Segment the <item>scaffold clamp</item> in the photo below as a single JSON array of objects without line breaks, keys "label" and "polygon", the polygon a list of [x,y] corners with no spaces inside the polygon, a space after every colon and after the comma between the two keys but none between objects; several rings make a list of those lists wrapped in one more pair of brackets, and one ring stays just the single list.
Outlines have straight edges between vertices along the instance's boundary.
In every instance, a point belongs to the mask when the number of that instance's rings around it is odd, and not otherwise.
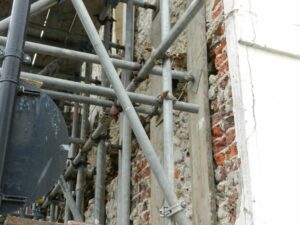
[{"label": "scaffold clamp", "polygon": [[161,217],[170,217],[179,212],[183,210],[187,207],[187,205],[185,201],[181,201],[183,202],[180,202],[173,206],[169,207],[162,207],[159,211]]}]

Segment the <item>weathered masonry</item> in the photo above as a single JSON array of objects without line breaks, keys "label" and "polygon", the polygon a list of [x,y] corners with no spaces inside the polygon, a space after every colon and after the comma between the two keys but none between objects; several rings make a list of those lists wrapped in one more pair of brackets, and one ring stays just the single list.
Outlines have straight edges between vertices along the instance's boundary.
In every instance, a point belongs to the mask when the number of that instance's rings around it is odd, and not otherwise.
[{"label": "weathered masonry", "polygon": [[[296,220],[299,185],[296,181],[298,152],[296,148],[300,129],[298,76],[299,52],[295,45],[300,34],[300,19],[289,12],[281,22],[261,1],[225,0],[0,0],[0,222],[9,225],[41,224],[150,225],[260,225],[293,224]],[[299,6],[292,0],[286,5],[273,5],[288,12]],[[283,148],[285,153],[294,156],[289,160],[283,160]],[[284,31],[278,39],[278,29]]]}]

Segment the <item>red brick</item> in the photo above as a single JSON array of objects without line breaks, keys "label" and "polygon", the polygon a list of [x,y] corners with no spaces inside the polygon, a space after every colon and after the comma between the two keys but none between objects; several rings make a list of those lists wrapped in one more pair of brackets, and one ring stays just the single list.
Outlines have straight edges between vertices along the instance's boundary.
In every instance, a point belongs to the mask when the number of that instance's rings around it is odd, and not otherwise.
[{"label": "red brick", "polygon": [[223,6],[222,2],[219,2],[216,6],[212,16],[212,19],[214,19],[218,17],[222,12],[223,14]]},{"label": "red brick", "polygon": [[228,159],[232,159],[234,157],[238,155],[238,152],[236,143],[234,144],[230,147],[228,152],[227,153],[227,157]]},{"label": "red brick", "polygon": [[226,133],[226,139],[227,145],[231,144],[235,139],[235,130],[236,129],[233,128],[229,129]]},{"label": "red brick", "polygon": [[221,0],[215,0],[214,3],[213,7],[212,8],[213,11],[217,5],[220,1]]},{"label": "red brick", "polygon": [[220,22],[217,26],[213,33],[215,36],[220,36],[224,35],[224,31],[225,33],[223,22]]},{"label": "red brick", "polygon": [[212,129],[212,133],[213,137],[221,137],[224,133],[224,132],[220,125],[216,125],[218,126],[214,126]]},{"label": "red brick", "polygon": [[215,154],[214,157],[215,161],[218,166],[223,166],[225,161],[225,157],[226,158],[224,153],[222,152]]},{"label": "red brick", "polygon": [[224,137],[217,138],[214,142],[213,145],[213,149],[214,153],[217,153],[225,149],[227,145],[226,141],[226,137],[222,136]]},{"label": "red brick", "polygon": [[180,170],[176,168],[174,172],[174,176],[177,180],[179,178],[181,174]]},{"label": "red brick", "polygon": [[228,57],[226,52],[223,52],[217,55],[216,56],[215,61],[215,65],[216,69],[220,70],[220,69],[224,68],[222,67],[227,61]]},{"label": "red brick", "polygon": [[146,177],[150,176],[151,172],[151,170],[149,166],[145,168],[142,172],[143,176]]},{"label": "red brick", "polygon": [[226,40],[227,39],[223,38],[220,43],[220,44],[215,47],[214,50],[213,49],[215,55],[219,55],[218,54],[222,53],[226,46]]}]

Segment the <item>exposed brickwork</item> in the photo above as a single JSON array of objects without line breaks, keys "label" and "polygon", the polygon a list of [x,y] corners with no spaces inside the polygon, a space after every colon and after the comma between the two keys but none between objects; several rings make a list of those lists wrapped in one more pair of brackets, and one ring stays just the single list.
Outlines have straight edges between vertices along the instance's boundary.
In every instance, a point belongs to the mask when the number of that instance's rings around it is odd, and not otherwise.
[{"label": "exposed brickwork", "polygon": [[[239,176],[240,160],[238,156],[238,151],[235,139],[235,128],[232,103],[232,96],[226,43],[223,10],[223,4],[221,0],[209,0],[207,3],[207,27],[209,70],[209,84],[210,86],[208,95],[210,100],[213,156],[215,161],[215,176],[217,195],[217,216],[219,225],[233,225],[239,212],[237,211],[239,202]],[[150,225],[150,202],[151,198],[150,181],[150,176],[151,170],[142,152],[135,144],[134,151],[132,156],[131,201],[131,218],[133,225]],[[180,199],[190,203],[191,183],[189,146],[188,119],[188,113],[174,112],[174,144],[175,170],[174,175],[177,195]],[[138,62],[148,58],[150,54],[151,44],[150,32],[151,34],[152,11],[138,8],[136,14],[135,57]],[[117,177],[110,175],[111,177],[107,185],[106,223],[112,225],[116,224]],[[180,55],[179,63],[174,59],[172,66],[177,69],[186,69],[186,36],[184,33],[171,49],[171,54]],[[172,25],[174,24],[179,16],[185,9],[186,2],[181,0],[173,0],[171,18]],[[179,83],[175,93],[176,97],[183,101],[187,100],[185,91],[186,87],[183,83]],[[112,124],[111,141],[116,144],[120,135],[112,129],[118,129],[118,124]],[[139,87],[138,92],[147,93],[149,90],[149,80],[147,80]],[[191,205],[188,203],[187,215],[191,220],[192,214]]]},{"label": "exposed brickwork", "polygon": [[132,164],[132,179],[131,177],[132,185],[132,194],[131,213],[130,217],[134,225],[150,225],[150,199],[151,195],[150,184],[150,175],[151,171],[148,163],[145,157],[140,149],[136,149],[133,157]]},{"label": "exposed brickwork", "polygon": [[[175,187],[176,193],[180,200],[184,200],[188,203],[188,207],[186,211],[188,217],[192,218],[191,201],[191,182],[189,145],[188,122],[188,113],[178,112],[174,112],[174,146],[175,168],[174,176],[175,180]],[[150,168],[140,149],[133,158],[132,163],[132,206],[131,219],[134,225],[151,224],[150,217],[150,199],[151,195],[150,184]],[[148,10],[141,9],[137,9],[136,18],[135,51],[135,56],[138,61],[149,58],[149,51],[152,47],[151,38],[152,12]],[[187,42],[186,33],[183,32],[172,47],[170,51],[172,58],[172,67],[175,69],[186,70],[186,56]],[[185,10],[187,1],[177,0],[170,1],[171,7],[171,24],[174,25],[180,16]],[[182,101],[186,101],[186,88],[185,83],[177,83],[177,88],[174,95]],[[145,80],[140,86],[137,92],[145,93],[149,94],[149,80]]]},{"label": "exposed brickwork", "polygon": [[216,166],[215,171],[215,175],[217,195],[217,212],[218,224],[227,225],[235,224],[239,200],[239,174],[240,160],[238,156],[238,151],[235,139],[235,128],[232,103],[232,93],[229,72],[227,51],[225,33],[223,9],[223,2],[219,0],[207,2],[207,27],[208,49],[208,54],[210,74],[209,79],[209,95],[211,111],[212,140],[213,154]]}]

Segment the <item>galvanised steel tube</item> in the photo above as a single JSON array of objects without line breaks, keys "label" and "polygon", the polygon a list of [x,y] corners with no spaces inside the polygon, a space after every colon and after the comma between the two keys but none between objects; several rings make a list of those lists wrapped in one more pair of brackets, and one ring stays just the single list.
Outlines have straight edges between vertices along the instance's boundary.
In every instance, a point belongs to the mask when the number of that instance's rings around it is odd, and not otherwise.
[{"label": "galvanised steel tube", "polygon": [[[77,138],[78,136],[78,132],[79,128],[78,124],[79,120],[79,107],[78,103],[75,103],[74,106],[73,111],[72,124],[72,128],[71,137],[73,138]],[[78,145],[75,143],[71,143],[70,150],[68,154],[68,158],[69,158],[73,159],[76,155],[76,153],[78,149]]]},{"label": "galvanised steel tube", "polygon": [[[77,172],[76,188],[75,193],[76,191],[76,206],[78,209],[81,215],[83,215],[84,211],[84,190],[86,182],[86,167],[83,163],[79,168]],[[81,120],[80,139],[81,139],[85,140],[86,138],[87,127],[89,112],[89,105],[85,104],[84,103],[81,116]],[[85,75],[85,83],[89,83],[92,71],[92,65],[86,64]],[[86,157],[83,157],[82,161],[86,161]]]},{"label": "galvanised steel tube", "polygon": [[50,210],[49,222],[55,222],[55,204],[53,203],[51,203],[50,206],[49,212]]},{"label": "galvanised steel tube", "polygon": [[[40,81],[52,88],[61,88],[65,90],[76,92],[88,93],[100,96],[103,96],[115,98],[116,94],[112,89],[93,85],[87,84],[71,81],[55,78],[43,76],[35,74],[25,72],[21,72],[21,77],[27,79],[35,80]],[[162,102],[157,98],[153,96],[149,96],[141,94],[131,92],[127,92],[130,98],[133,102],[138,103],[160,107]],[[198,113],[199,106],[195,104],[178,101],[174,101],[174,110],[178,110],[193,113]]]},{"label": "galvanised steel tube", "polygon": [[[15,98],[17,91],[20,73],[20,70],[23,59],[23,51],[24,45],[30,5],[30,0],[14,0],[12,8],[11,20],[9,24],[10,28],[8,34],[8,40],[5,47],[4,58],[2,68],[2,73],[0,77],[0,194],[1,192],[1,187],[3,171],[8,141],[11,128],[11,123],[13,116],[14,106],[15,102]],[[1,205],[1,199],[0,202]]]},{"label": "galvanised steel tube", "polygon": [[[87,132],[89,120],[89,114],[90,104],[88,103],[86,103],[83,105],[82,112],[81,129],[80,134],[80,138],[85,141]],[[92,72],[93,66],[91,63],[86,63],[85,70],[85,83],[89,84],[91,79]],[[89,97],[89,94],[84,93],[84,97]]]},{"label": "galvanised steel tube", "polygon": [[[163,143],[164,148],[163,153],[164,157],[163,159],[165,171],[166,171],[171,187],[170,191],[175,191],[174,184],[174,164],[173,141],[173,133],[174,135],[173,126],[173,101],[166,97],[163,101],[163,127],[164,145]],[[160,1],[161,28],[161,40],[164,41],[170,31],[170,21],[169,0]],[[172,78],[171,71],[171,60],[166,57],[163,61],[163,75],[162,79],[163,93],[168,93],[168,96],[173,96]],[[174,224],[173,217],[164,217],[164,225],[170,225]]]},{"label": "galvanised steel tube", "polygon": [[[162,165],[160,163],[159,159],[156,154],[154,149],[132,104],[125,89],[122,84],[105,48],[99,39],[97,30],[94,25],[82,0],[71,0],[78,15],[86,31],[93,46],[95,51],[99,57],[100,61],[102,62],[102,66],[107,76],[110,81],[118,99],[130,123],[132,129],[141,147],[160,186],[169,205],[172,206],[178,204],[178,199],[175,193],[171,191],[171,184],[167,180],[167,176]],[[184,211],[181,211],[174,215],[176,222],[180,225],[188,225],[189,223]]]},{"label": "galvanised steel tube", "polygon": [[177,38],[183,31],[188,24],[195,16],[203,5],[204,4],[204,0],[193,0],[188,8],[170,31],[166,37],[161,43],[155,50],[150,57],[146,62],[143,67],[139,72],[137,76],[130,84],[127,88],[126,90],[130,91],[134,91],[138,86],[140,82],[146,78],[151,72],[151,71],[154,66],[157,59],[162,58],[167,51]]},{"label": "galvanised steel tube", "polygon": [[71,143],[82,144],[86,143],[84,142],[86,141],[79,138],[75,138],[69,137],[69,142]]},{"label": "galvanised steel tube", "polygon": [[[98,56],[93,54],[76,51],[73,50],[50,46],[27,41],[25,44],[25,51],[35,53],[50,55],[55,57],[69,59],[73,60],[98,64],[100,63]],[[131,62],[118,59],[111,58],[112,63],[115,67],[134,71],[138,71],[142,68],[141,64],[135,62]],[[194,76],[186,72],[178,71],[172,71],[172,77],[179,80],[192,81]],[[153,75],[162,76],[162,67],[156,66],[151,70],[151,74]],[[5,45],[7,38],[0,35],[0,45]]]},{"label": "galvanised steel tube", "polygon": [[[42,91],[52,98],[54,99],[61,100],[67,100],[75,102],[82,103],[90,105],[94,105],[103,107],[108,108],[112,107],[114,104],[114,102],[109,100],[101,99],[93,97],[89,97],[78,95],[61,92],[54,91],[50,90],[42,89]],[[147,114],[151,114],[153,113],[153,109],[146,107],[138,106],[140,107],[135,107],[136,111],[140,113]],[[82,144],[83,139],[81,139],[77,140],[73,138],[71,142],[78,144]]]},{"label": "galvanised steel tube", "polygon": [[[130,189],[131,167],[131,159],[132,145],[131,141],[132,137],[132,132],[128,118],[123,114],[122,133],[122,151],[118,151],[121,156],[120,161],[121,161],[118,186],[119,193],[120,195],[118,199],[119,201],[119,215],[118,217],[119,221],[117,221],[119,225],[130,225]],[[126,23],[124,31],[125,43],[125,61],[133,61],[133,53],[134,45],[133,47],[134,25],[134,11],[133,0],[127,0],[125,17],[124,19]],[[121,77],[124,87],[126,87],[130,83],[131,71],[124,70]]]},{"label": "galvanised steel tube", "polygon": [[69,206],[75,220],[79,222],[83,222],[83,218],[80,213],[73,198],[71,191],[70,191],[66,182],[63,176],[62,175],[59,179],[59,185],[64,195],[64,196],[68,202]]},{"label": "galvanised steel tube", "polygon": [[[72,122],[72,126],[71,137],[73,138],[77,138],[78,136],[78,131],[79,113],[79,104],[77,103],[75,103],[73,109]],[[73,142],[72,142],[70,146],[70,150],[68,153],[68,158],[72,160],[76,155],[76,153],[78,149],[78,144]],[[70,218],[70,210],[67,199],[65,202],[65,213],[64,218],[65,224]],[[68,188],[72,193],[73,181],[68,181],[67,186]],[[71,163],[70,161],[67,163]]]},{"label": "galvanised steel tube", "polygon": [[[156,5],[149,3],[144,0],[133,0],[133,3],[135,6],[147,9],[157,10],[155,9],[157,8]],[[120,2],[127,3],[128,3],[128,0],[120,0]]]},{"label": "galvanised steel tube", "polygon": [[80,166],[78,169],[77,173],[76,188],[75,193],[76,191],[76,206],[81,216],[83,216],[84,210],[84,188],[86,181],[86,169],[84,165],[80,165]]},{"label": "galvanised steel tube", "polygon": [[[95,200],[94,217],[94,221],[96,225],[100,224],[103,225],[105,224],[105,177],[106,153],[106,149],[105,142],[104,138],[101,138],[100,142],[98,143],[97,150],[96,172],[95,191]],[[104,27],[104,46],[106,50],[109,50],[109,43],[111,39],[111,31],[112,23],[110,20],[106,20]],[[107,88],[110,84],[106,74],[102,69],[102,77],[101,75],[102,85]],[[105,134],[107,134],[109,125],[108,124],[105,126],[103,126]],[[112,15],[111,14],[111,10],[107,12],[108,16]],[[101,99],[106,100],[106,99],[102,97]]]},{"label": "galvanised steel tube", "polygon": [[106,151],[105,140],[101,139],[97,147],[97,157],[96,174],[97,176],[95,186],[95,206],[94,213],[95,221],[95,225],[100,225],[98,224],[104,225],[105,223],[105,175],[106,159],[105,161]]},{"label": "galvanised steel tube", "polygon": [[[37,1],[31,5],[30,10],[30,16],[32,16],[42,12],[46,10],[59,2],[59,0],[39,0]],[[0,21],[0,33],[4,32],[8,29],[11,18],[12,17],[8,17]]]}]

